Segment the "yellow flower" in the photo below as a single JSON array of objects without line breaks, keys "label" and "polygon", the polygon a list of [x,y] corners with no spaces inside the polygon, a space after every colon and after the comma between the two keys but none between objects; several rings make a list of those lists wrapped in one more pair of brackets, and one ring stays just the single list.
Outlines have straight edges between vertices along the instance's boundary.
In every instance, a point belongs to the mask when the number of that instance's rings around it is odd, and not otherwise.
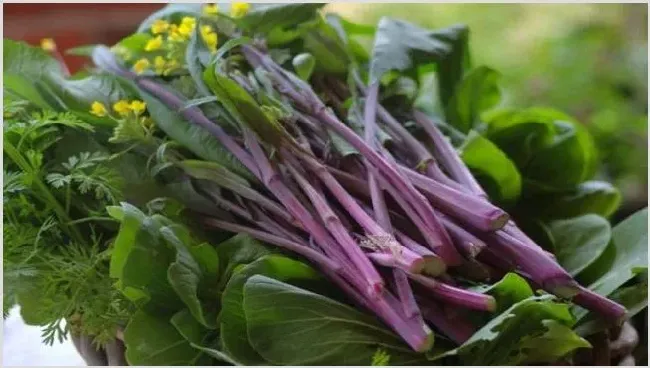
[{"label": "yellow flower", "polygon": [[203,13],[207,15],[214,15],[218,14],[218,6],[215,4],[206,4],[203,8]]},{"label": "yellow flower", "polygon": [[166,68],[163,74],[165,75],[169,75],[169,74],[180,66],[179,62],[176,60],[168,60],[167,65],[166,63]]},{"label": "yellow flower", "polygon": [[237,18],[242,17],[247,14],[250,9],[250,4],[245,2],[233,2],[231,6],[231,15],[233,18]]},{"label": "yellow flower", "polygon": [[181,21],[181,26],[184,25],[185,25],[193,29],[196,24],[196,19],[193,17],[183,17]]},{"label": "yellow flower", "polygon": [[170,25],[167,21],[160,19],[158,19],[153,23],[151,27],[151,31],[153,34],[157,34],[164,33],[170,26]]},{"label": "yellow flower", "polygon": [[146,103],[142,101],[138,100],[133,100],[132,102],[131,100],[130,108],[136,115],[140,115],[141,114],[145,111],[146,107]]},{"label": "yellow flower", "polygon": [[138,74],[142,73],[149,68],[150,64],[150,62],[146,59],[142,58],[137,61],[136,62],[133,66],[134,71]]},{"label": "yellow flower", "polygon": [[145,46],[145,51],[154,51],[160,49],[163,43],[163,40],[161,35],[149,40]]},{"label": "yellow flower", "polygon": [[156,74],[163,74],[165,68],[166,62],[163,56],[156,56],[154,60],[154,66]]},{"label": "yellow flower", "polygon": [[178,27],[178,31],[177,32],[186,39],[188,39],[191,35],[194,29],[194,25],[186,24],[188,23],[183,23]]},{"label": "yellow flower", "polygon": [[53,39],[49,38],[45,38],[41,40],[40,44],[42,49],[46,51],[52,51],[56,50],[56,45]]},{"label": "yellow flower", "polygon": [[107,115],[107,110],[104,104],[98,101],[94,101],[91,105],[91,109],[90,110],[91,114],[92,114],[99,117],[103,117]]},{"label": "yellow flower", "polygon": [[201,34],[203,39],[205,43],[212,52],[215,52],[217,48],[218,38],[217,33],[213,32],[211,27],[209,25],[205,25],[201,27]]},{"label": "yellow flower", "polygon": [[178,29],[177,28],[172,31],[170,31],[168,39],[171,41],[176,42],[183,42],[185,39],[182,34],[178,31]]},{"label": "yellow flower", "polygon": [[124,116],[128,115],[131,109],[131,106],[128,101],[124,100],[120,100],[113,105],[113,110],[117,113],[122,116]]}]

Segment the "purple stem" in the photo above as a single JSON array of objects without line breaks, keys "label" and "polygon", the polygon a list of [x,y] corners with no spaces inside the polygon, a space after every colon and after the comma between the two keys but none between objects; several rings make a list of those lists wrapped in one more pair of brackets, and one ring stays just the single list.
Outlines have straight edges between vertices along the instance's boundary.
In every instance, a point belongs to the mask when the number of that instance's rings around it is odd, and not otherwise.
[{"label": "purple stem", "polygon": [[435,302],[428,298],[418,297],[417,300],[425,319],[430,322],[444,334],[460,346],[465,342],[477,331],[476,327],[471,325],[466,319],[460,318],[451,318],[447,315],[448,313]]},{"label": "purple stem", "polygon": [[610,321],[612,321],[616,326],[620,326],[626,319],[627,310],[619,304],[612,301],[581,286],[579,286],[579,293],[573,298],[573,302],[587,309],[597,312]]},{"label": "purple stem", "polygon": [[409,274],[410,278],[422,285],[432,292],[432,296],[445,302],[472,309],[477,310],[492,312],[496,310],[496,301],[492,296],[473,292],[452,286],[446,284],[424,276],[415,274]]},{"label": "purple stem", "polygon": [[441,216],[442,221],[447,230],[457,246],[459,247],[466,256],[473,259],[486,247],[486,243],[481,240],[455,223],[449,218],[446,216]]},{"label": "purple stem", "polygon": [[425,194],[437,208],[463,222],[481,231],[492,231],[500,229],[504,227],[509,218],[506,212],[483,199],[479,198],[474,195],[458,191],[405,167],[401,166],[401,170],[404,175],[408,176],[417,187],[424,191]]},{"label": "purple stem", "polygon": [[468,169],[463,163],[453,146],[448,142],[444,136],[435,125],[433,121],[420,111],[415,110],[413,113],[416,122],[422,127],[432,140],[434,144],[434,149],[440,161],[454,179],[468,188],[474,194],[481,197],[487,198],[486,194]]},{"label": "purple stem", "polygon": [[379,274],[346,229],[345,229],[337,215],[332,211],[327,202],[299,172],[292,165],[287,163],[287,167],[315,208],[331,235],[341,244],[343,249],[351,261],[358,269],[362,273],[369,284],[371,289],[366,291],[373,295],[377,295],[381,293],[383,289],[383,281]]},{"label": "purple stem", "polygon": [[338,272],[342,269],[341,265],[333,261],[324,255],[314,250],[307,245],[292,241],[281,236],[277,236],[267,232],[236,224],[211,218],[207,218],[203,220],[206,225],[220,228],[229,231],[239,233],[245,233],[262,241],[267,242],[286,249],[301,255],[313,262],[318,264],[325,268]]}]

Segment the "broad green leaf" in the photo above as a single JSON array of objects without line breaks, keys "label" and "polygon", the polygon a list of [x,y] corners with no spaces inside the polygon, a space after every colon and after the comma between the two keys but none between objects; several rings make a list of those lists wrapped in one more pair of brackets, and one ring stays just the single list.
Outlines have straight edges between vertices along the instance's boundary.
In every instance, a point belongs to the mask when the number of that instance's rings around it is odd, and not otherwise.
[{"label": "broad green leaf", "polygon": [[647,208],[635,213],[614,227],[612,231],[612,238],[613,246],[615,251],[611,265],[599,278],[589,285],[589,289],[605,297],[639,273],[647,271],[648,263],[648,223]]},{"label": "broad green leaf", "polygon": [[219,257],[220,283],[219,289],[223,289],[235,270],[239,265],[251,263],[256,260],[274,252],[255,239],[243,233],[234,236],[227,240],[219,244],[216,248]]},{"label": "broad green leaf", "polygon": [[343,75],[348,72],[348,67],[351,62],[347,47],[337,33],[335,29],[322,18],[319,18],[314,21],[300,27],[304,30],[301,36],[304,46],[304,50],[313,55],[317,69],[326,73],[333,74]]},{"label": "broad green leaf", "polygon": [[491,285],[486,285],[473,288],[474,291],[479,292],[493,296],[497,302],[497,309],[496,313],[500,313],[511,307],[514,304],[533,296],[533,291],[525,279],[514,273],[508,273],[499,281]]},{"label": "broad green leaf", "polygon": [[522,171],[527,180],[531,180],[537,183],[554,188],[572,188],[576,185],[591,178],[595,172],[597,162],[595,145],[592,138],[585,127],[577,123],[566,121],[557,121],[553,122],[556,134],[552,143],[538,151]]},{"label": "broad green leaf", "polygon": [[179,165],[187,174],[194,178],[212,181],[226,188],[234,188],[239,186],[250,187],[250,185],[246,180],[230,171],[217,163],[207,161],[193,160],[185,160],[179,163]]},{"label": "broad green leaf", "polygon": [[325,18],[336,32],[338,36],[346,46],[348,55],[358,63],[367,63],[370,58],[369,52],[353,37],[356,36],[373,36],[377,28],[373,26],[359,24],[351,22],[341,17],[337,14],[332,14],[325,15]]},{"label": "broad green leaf", "polygon": [[619,190],[607,182],[597,181],[587,181],[581,183],[571,191],[564,193],[560,193],[538,194],[531,197],[526,204],[530,209],[534,209],[536,216],[548,219],[556,219],[576,217],[587,214],[595,214],[603,217],[608,218],[616,211],[621,201],[621,195]]},{"label": "broad green leaf", "polygon": [[380,345],[390,356],[390,364],[395,365],[415,365],[424,363],[424,356],[413,352],[401,339],[373,318],[355,309],[325,297],[261,275],[257,275],[248,279],[244,288],[244,307],[250,343],[261,356],[274,365],[369,365],[376,350]]},{"label": "broad green leaf", "polygon": [[224,349],[227,353],[239,361],[248,365],[259,364],[266,365],[267,361],[260,356],[251,345],[248,340],[246,319],[243,307],[244,299],[243,291],[245,282],[252,276],[258,274],[268,276],[274,279],[291,283],[297,280],[316,280],[319,276],[314,269],[300,262],[278,255],[267,255],[237,271],[231,278],[227,285],[222,297],[222,310],[220,315],[221,325],[221,333]]},{"label": "broad green leaf", "polygon": [[113,249],[111,254],[110,273],[110,277],[115,278],[121,278],[123,273],[123,269],[129,254],[133,248],[135,240],[145,216],[142,212],[135,207],[127,203],[122,203],[121,207],[114,206],[109,212],[110,215],[121,222],[119,231],[113,245]]},{"label": "broad green leaf", "polygon": [[92,102],[98,101],[109,107],[118,100],[127,98],[133,93],[113,76],[104,74],[96,74],[80,79],[67,79],[63,76],[61,68],[56,60],[39,48],[33,47],[24,43],[5,39],[3,43],[3,67],[4,89],[9,94],[18,96],[43,108],[50,108],[56,111],[70,111],[83,115],[84,119],[89,122],[110,125],[115,124],[108,118],[100,118],[88,113]]},{"label": "broad green leaf", "polygon": [[450,45],[438,38],[436,32],[423,29],[407,22],[386,17],[382,17],[379,21],[375,37],[370,68],[370,84],[381,79],[388,71],[404,71],[416,67],[418,62],[427,59],[428,63],[442,59],[444,55],[450,52]]},{"label": "broad green leaf", "polygon": [[209,88],[219,100],[229,114],[233,116],[238,123],[251,129],[262,139],[273,144],[278,144],[285,138],[287,134],[279,122],[269,117],[251,95],[235,81],[217,72],[213,64],[205,70],[203,77]]},{"label": "broad green leaf", "polygon": [[124,332],[124,340],[126,348],[126,360],[131,365],[143,365],[148,366],[163,365],[167,366],[180,365],[201,365],[209,363],[202,352],[192,347],[187,339],[181,335],[168,319],[162,318],[139,310],[133,315]]},{"label": "broad green leaf", "polygon": [[202,159],[216,162],[245,177],[250,177],[251,175],[235,157],[221,145],[219,141],[205,129],[190,122],[185,119],[178,113],[170,109],[157,99],[145,92],[140,91],[141,97],[147,104],[147,108],[157,127],[161,129],[166,135]]},{"label": "broad green leaf", "polygon": [[466,133],[471,129],[475,129],[482,123],[481,119],[481,113],[494,107],[501,101],[501,92],[498,85],[499,73],[492,69],[484,66],[481,66],[469,71],[457,87],[449,103],[446,108],[446,117],[448,122],[461,132]]},{"label": "broad green leaf", "polygon": [[563,220],[552,221],[549,225],[554,241],[554,252],[560,264],[566,270],[574,277],[596,260],[605,250],[611,239],[611,229],[608,221],[597,215],[590,214],[582,216]]},{"label": "broad green leaf", "polygon": [[181,335],[191,344],[203,344],[206,337],[210,332],[201,324],[195,319],[193,314],[187,309],[182,309],[182,310],[173,315],[170,321],[171,323]]},{"label": "broad green leaf", "polygon": [[297,75],[302,79],[306,81],[310,78],[315,66],[316,61],[312,55],[308,53],[302,53],[297,55],[292,59],[292,63]]},{"label": "broad green leaf", "polygon": [[528,336],[521,341],[521,347],[524,357],[521,364],[530,364],[548,362],[554,362],[550,359],[558,360],[557,359],[565,356],[575,350],[581,348],[590,348],[592,344],[578,335],[569,327],[556,321],[552,320],[543,320],[542,323],[547,330],[540,336]]},{"label": "broad green leaf", "polygon": [[203,80],[204,65],[205,67],[209,60],[210,52],[202,41],[200,30],[200,24],[198,25],[192,34],[187,46],[185,56],[185,63],[190,74],[196,85],[196,87],[201,97],[211,97],[210,91]]},{"label": "broad green leaf", "polygon": [[[168,266],[167,277],[170,284],[187,307],[196,320],[208,328],[216,327],[216,319],[218,295],[215,289],[214,295],[208,295],[209,299],[201,301],[201,288],[214,289],[210,285],[216,285],[218,281],[218,257],[215,249],[207,256],[215,259],[203,260],[211,270],[201,266],[195,258],[191,249],[195,247],[192,243],[189,232],[180,226],[167,226],[160,229],[161,236],[176,249],[175,261]],[[203,248],[202,252],[209,252],[209,248]]]},{"label": "broad green leaf", "polygon": [[[518,365],[528,361],[530,357],[542,360],[534,363],[553,362],[564,355],[578,348],[588,346],[585,341],[576,336],[570,329],[574,322],[567,305],[555,301],[553,296],[547,295],[536,297],[530,297],[515,304],[485,325],[460,347],[443,355],[446,356],[457,355],[463,364],[470,365]],[[531,343],[535,341],[546,344],[547,348],[545,356],[540,356],[533,348],[531,356]]]},{"label": "broad green leaf", "polygon": [[461,147],[461,157],[467,166],[476,174],[479,181],[487,191],[491,198],[500,203],[511,203],[517,200],[521,192],[521,176],[514,163],[496,146],[489,140],[480,135],[472,130]]},{"label": "broad green leaf", "polygon": [[287,28],[293,28],[302,23],[307,22],[315,18],[318,14],[318,11],[326,4],[320,3],[286,3],[282,4],[260,4],[256,6],[243,17],[237,21],[238,25],[244,29],[254,34],[265,34],[277,29],[285,30]]}]

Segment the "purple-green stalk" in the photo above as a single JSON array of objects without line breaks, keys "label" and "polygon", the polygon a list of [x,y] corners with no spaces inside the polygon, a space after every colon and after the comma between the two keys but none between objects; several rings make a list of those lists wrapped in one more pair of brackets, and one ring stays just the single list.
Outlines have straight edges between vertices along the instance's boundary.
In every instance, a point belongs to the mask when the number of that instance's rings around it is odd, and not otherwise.
[{"label": "purple-green stalk", "polygon": [[496,301],[492,296],[473,292],[452,286],[425,276],[414,274],[408,274],[409,277],[431,291],[431,295],[435,298],[442,300],[448,303],[453,304],[471,309],[492,312],[496,310]]},{"label": "purple-green stalk", "polygon": [[468,188],[471,192],[480,197],[487,198],[486,194],[468,169],[464,164],[453,147],[435,125],[435,123],[422,112],[415,110],[413,113],[415,120],[424,130],[432,140],[434,145],[434,150],[437,154],[439,160],[444,166],[452,177],[454,179]]},{"label": "purple-green stalk", "polygon": [[[309,85],[301,81],[295,81],[287,75],[289,74],[276,64],[271,59],[249,46],[242,46],[244,55],[252,66],[263,66],[269,72],[269,76],[275,81],[279,91],[292,99],[302,109],[309,112],[320,121],[324,123],[359,151],[361,155],[377,168],[384,178],[396,187],[398,195],[405,197],[405,201],[411,205],[417,215],[422,217],[426,226],[430,229],[429,234],[437,237],[441,242],[440,246],[446,248],[444,253],[439,253],[449,265],[456,265],[462,261],[460,256],[455,250],[448,235],[436,217],[435,212],[428,201],[415,188],[406,178],[399,174],[398,169],[391,164],[363,141],[353,130],[339,120],[323,103],[313,91]],[[296,90],[296,83],[301,83],[300,91]]]},{"label": "purple-green stalk", "polygon": [[501,209],[493,205],[489,202],[474,195],[459,191],[440,183],[421,174],[411,169],[402,166],[400,172],[409,177],[416,187],[420,188],[433,204],[435,206],[445,213],[470,226],[482,231],[493,231],[503,228],[509,219],[509,215]]},{"label": "purple-green stalk", "polygon": [[342,224],[339,218],[332,210],[327,203],[326,199],[319,194],[307,180],[298,171],[294,166],[286,162],[287,167],[298,184],[314,206],[329,233],[336,239],[346,253],[350,260],[362,274],[369,284],[370,288],[367,292],[375,297],[383,292],[384,283],[379,274],[370,261]]},{"label": "purple-green stalk", "polygon": [[459,345],[461,345],[469,339],[477,330],[477,328],[469,323],[465,318],[453,318],[449,317],[444,309],[435,302],[429,298],[422,297],[418,295],[417,300],[425,319],[430,322],[452,340]]},{"label": "purple-green stalk", "polygon": [[486,246],[485,242],[484,242],[457,224],[447,216],[441,215],[441,218],[444,225],[458,248],[469,258],[474,259]]}]

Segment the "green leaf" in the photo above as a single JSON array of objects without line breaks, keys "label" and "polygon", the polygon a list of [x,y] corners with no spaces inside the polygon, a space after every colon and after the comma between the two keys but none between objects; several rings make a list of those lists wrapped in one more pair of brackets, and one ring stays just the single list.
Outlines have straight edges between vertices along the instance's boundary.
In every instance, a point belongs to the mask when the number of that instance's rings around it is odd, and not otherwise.
[{"label": "green leaf", "polygon": [[494,107],[501,101],[501,93],[498,85],[498,81],[500,74],[494,70],[485,66],[481,66],[468,72],[457,87],[446,109],[446,117],[449,123],[462,132],[466,133],[471,129],[475,129],[482,123],[481,118],[481,113]]},{"label": "green leaf", "polygon": [[612,231],[612,239],[615,252],[611,265],[599,278],[589,285],[589,289],[605,297],[639,273],[647,271],[648,263],[648,217],[646,208],[635,213],[614,227]]},{"label": "green leaf", "polygon": [[211,285],[216,285],[218,281],[218,258],[216,250],[205,244],[200,248],[201,260],[203,267],[197,260],[191,248],[198,248],[194,246],[187,229],[179,226],[167,226],[160,229],[161,236],[176,249],[176,260],[170,264],[167,274],[169,282],[196,320],[208,328],[215,328],[216,320],[218,295],[216,291],[209,293],[207,300],[200,300],[202,288],[209,290]]},{"label": "green leaf", "polygon": [[179,113],[171,110],[157,99],[143,91],[140,91],[141,98],[147,103],[147,107],[151,117],[156,122],[156,126],[162,130],[165,134],[178,143],[189,150],[202,159],[216,162],[245,177],[251,177],[252,175],[229,151],[224,148],[216,138],[203,128],[185,120]]},{"label": "green leaf", "polygon": [[212,97],[208,88],[203,80],[204,65],[207,65],[210,55],[209,51],[205,45],[201,40],[200,29],[200,24],[198,25],[192,34],[187,46],[185,56],[185,61],[189,72],[196,85],[197,90],[202,97]]},{"label": "green leaf", "polygon": [[523,171],[523,175],[529,180],[554,188],[570,188],[594,176],[596,166],[596,149],[592,138],[584,126],[568,121],[557,121],[553,122],[556,134],[552,143],[537,152]]},{"label": "green leaf", "polygon": [[521,192],[521,176],[515,164],[495,145],[489,140],[480,135],[472,130],[461,148],[461,157],[467,166],[476,174],[479,181],[486,189],[491,198],[500,203],[511,203],[517,200]]},{"label": "green leaf", "polygon": [[219,289],[223,289],[228,281],[231,277],[234,269],[240,265],[250,263],[264,256],[272,253],[272,251],[253,238],[243,233],[232,237],[218,245],[216,249],[219,257],[219,270],[221,270],[220,283]]},{"label": "green leaf", "polygon": [[300,262],[278,255],[267,255],[244,267],[236,272],[229,281],[223,294],[222,301],[223,305],[220,317],[221,323],[221,333],[224,349],[229,354],[239,361],[247,365],[261,364],[266,366],[267,362],[258,354],[248,341],[246,317],[243,309],[244,299],[243,289],[246,282],[253,275],[265,275],[281,281],[292,282],[296,280],[314,280],[320,278],[314,269]]},{"label": "green leaf", "polygon": [[611,235],[611,229],[608,221],[600,216],[590,214],[570,219],[553,221],[549,225],[550,230],[554,240],[554,252],[560,264],[566,270],[574,277],[596,260],[605,250],[610,241]]},{"label": "green leaf", "polygon": [[556,219],[576,217],[587,214],[595,214],[603,217],[608,218],[616,211],[621,201],[621,195],[619,190],[607,182],[597,181],[587,181],[581,183],[571,191],[563,193],[559,193],[537,194],[526,200],[526,206],[534,209],[536,216],[547,219]]},{"label": "green leaf", "polygon": [[424,363],[424,355],[414,353],[402,340],[372,317],[361,313],[357,310],[320,295],[259,275],[250,277],[244,286],[244,306],[250,343],[261,356],[274,365],[369,365],[376,350],[380,345],[390,356],[391,365],[415,365]]},{"label": "green leaf", "polygon": [[170,321],[171,323],[176,329],[186,340],[192,344],[203,344],[206,336],[211,332],[195,319],[193,314],[187,309],[182,309],[182,310],[173,315]]},{"label": "green leaf", "polygon": [[300,24],[314,19],[318,15],[318,11],[326,4],[320,3],[286,3],[284,4],[265,4],[256,6],[237,22],[240,27],[254,34],[265,34],[277,29],[293,28]]},{"label": "green leaf", "polygon": [[185,337],[166,319],[139,310],[133,315],[124,332],[124,340],[126,348],[126,360],[131,365],[146,365],[150,366],[161,365],[169,366],[178,365],[199,365],[206,364],[203,357],[203,353],[192,347]]},{"label": "green leaf", "polygon": [[195,160],[185,160],[179,163],[179,165],[188,175],[194,178],[199,179],[212,181],[225,188],[235,188],[241,186],[246,187],[250,187],[250,185],[246,180],[230,171],[226,168],[214,162]]},{"label": "green leaf", "polygon": [[91,56],[94,49],[94,48],[98,45],[94,44],[93,45],[89,45],[79,46],[71,48],[65,50],[65,54],[68,55],[81,56],[85,56],[89,57]]},{"label": "green leaf", "polygon": [[316,62],[314,58],[311,54],[307,53],[302,53],[297,55],[293,58],[292,63],[297,75],[302,79],[306,81],[310,78],[315,66]]},{"label": "green leaf", "polygon": [[450,52],[450,45],[437,37],[438,33],[420,28],[407,22],[386,17],[382,17],[379,21],[374,43],[370,68],[370,82],[379,81],[388,71],[404,71],[416,67],[417,63],[425,59],[430,63],[441,59]]},{"label": "green leaf", "polygon": [[[445,354],[442,356],[458,355],[464,365],[519,365],[532,359],[542,359],[534,363],[553,362],[564,355],[578,348],[588,346],[586,342],[573,333],[570,328],[574,322],[567,305],[554,301],[554,297],[549,295],[537,297],[530,297],[515,304],[489,322],[478,331],[460,347]],[[537,352],[534,342],[542,344],[546,350]]]},{"label": "green leaf", "polygon": [[208,86],[224,107],[236,120],[240,124],[250,128],[262,139],[273,144],[278,144],[288,136],[279,122],[269,117],[251,95],[235,81],[217,72],[213,64],[205,70],[203,77]]},{"label": "green leaf", "polygon": [[110,125],[115,124],[108,118],[100,118],[88,113],[92,102],[99,101],[108,106],[121,99],[128,98],[133,92],[129,90],[113,76],[104,74],[91,75],[81,79],[67,79],[63,76],[61,68],[56,60],[39,48],[33,47],[21,42],[9,40],[4,40],[3,47],[3,68],[4,88],[10,94],[18,96],[37,105],[42,108],[50,108],[56,111],[72,111],[83,116],[86,121]]},{"label": "green leaf", "polygon": [[301,35],[304,46],[304,50],[310,53],[314,57],[316,65],[316,69],[325,73],[343,75],[348,72],[348,67],[351,61],[348,49],[342,39],[340,38],[335,29],[322,18],[319,18],[314,21],[300,27],[304,30]]},{"label": "green leaf", "polygon": [[533,291],[525,279],[514,273],[507,273],[501,280],[494,284],[490,285],[481,286],[473,288],[474,291],[490,295],[496,299],[497,303],[497,309],[496,313],[501,313],[516,303],[533,296]]},{"label": "green leaf", "polygon": [[109,215],[121,222],[119,231],[113,245],[110,267],[110,277],[115,278],[121,278],[123,273],[124,266],[129,255],[134,245],[135,240],[145,216],[139,209],[127,203],[122,203],[120,207],[113,206],[111,211],[109,211]]},{"label": "green leaf", "polygon": [[554,320],[543,320],[542,323],[545,326],[546,330],[541,336],[527,337],[521,341],[521,348],[525,357],[520,364],[530,364],[546,362],[551,362],[565,356],[575,350],[581,348],[590,348],[591,346],[589,342],[578,335],[569,327]]},{"label": "green leaf", "polygon": [[536,191],[565,191],[574,189],[576,185],[591,178],[595,171],[597,160],[593,141],[586,129],[567,115],[552,109],[544,108],[532,108],[523,110],[499,110],[485,115],[485,119],[488,125],[487,137],[507,154],[516,164],[523,176],[528,187]]}]

